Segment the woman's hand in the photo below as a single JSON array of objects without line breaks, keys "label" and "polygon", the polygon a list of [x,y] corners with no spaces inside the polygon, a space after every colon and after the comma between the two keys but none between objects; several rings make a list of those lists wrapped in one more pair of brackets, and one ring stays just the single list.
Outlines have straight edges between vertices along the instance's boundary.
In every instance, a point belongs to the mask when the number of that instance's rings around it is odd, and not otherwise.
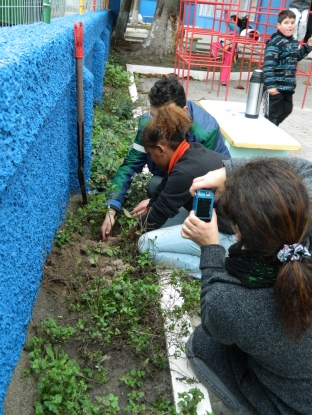
[{"label": "woman's hand", "polygon": [[110,236],[112,231],[113,225],[114,227],[115,221],[114,214],[110,213],[107,213],[102,225],[101,230],[103,241],[109,241]]},{"label": "woman's hand", "polygon": [[136,215],[140,217],[141,216],[147,213],[148,210],[147,207],[150,199],[147,199],[142,201],[129,213],[132,215]]},{"label": "woman's hand", "polygon": [[219,244],[219,234],[217,222],[217,215],[214,208],[212,217],[211,222],[205,222],[196,217],[193,210],[191,211],[189,216],[186,219],[183,224],[181,233],[182,237],[191,240],[200,246],[212,244]]},{"label": "woman's hand", "polygon": [[209,172],[204,176],[199,177],[194,179],[190,191],[191,195],[194,196],[196,190],[203,189],[210,189],[215,190],[215,201],[217,202],[224,190],[224,185],[226,178],[226,170],[224,166],[222,168]]}]

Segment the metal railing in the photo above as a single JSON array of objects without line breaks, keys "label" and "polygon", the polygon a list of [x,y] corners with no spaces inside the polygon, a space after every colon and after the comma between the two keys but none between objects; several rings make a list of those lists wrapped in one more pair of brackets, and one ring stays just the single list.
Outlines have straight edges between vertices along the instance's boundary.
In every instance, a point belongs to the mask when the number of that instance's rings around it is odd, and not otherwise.
[{"label": "metal railing", "polygon": [[[11,26],[21,24],[31,24],[36,22],[43,21],[43,3],[48,3],[43,0],[0,0],[0,26]],[[51,12],[51,19],[68,15],[80,13],[80,14],[109,8],[109,0],[50,0]]]}]

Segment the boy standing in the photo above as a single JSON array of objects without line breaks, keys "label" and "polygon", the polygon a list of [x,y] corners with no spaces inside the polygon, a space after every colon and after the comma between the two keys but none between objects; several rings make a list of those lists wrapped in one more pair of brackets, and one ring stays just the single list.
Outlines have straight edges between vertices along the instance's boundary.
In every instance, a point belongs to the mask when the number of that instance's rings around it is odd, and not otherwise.
[{"label": "boy standing", "polygon": [[294,39],[292,35],[295,29],[296,15],[290,10],[284,10],[279,13],[277,26],[278,30],[267,42],[264,54],[264,62],[263,69],[264,75],[265,97],[264,116],[277,126],[292,112],[293,105],[292,98],[296,85],[296,70],[297,62],[301,60],[312,51],[312,38],[298,50],[298,41]]}]

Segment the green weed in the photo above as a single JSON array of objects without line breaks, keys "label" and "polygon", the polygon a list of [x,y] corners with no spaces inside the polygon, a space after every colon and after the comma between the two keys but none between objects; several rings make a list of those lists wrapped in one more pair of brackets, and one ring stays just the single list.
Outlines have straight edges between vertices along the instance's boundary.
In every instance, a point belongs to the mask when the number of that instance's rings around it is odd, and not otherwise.
[{"label": "green weed", "polygon": [[128,87],[130,84],[130,75],[127,71],[126,72],[122,66],[116,63],[108,63],[110,62],[106,63],[105,76],[105,85],[111,86],[116,88],[123,87]]},{"label": "green weed", "polygon": [[[197,415],[197,406],[198,404],[204,397],[203,393],[196,387],[191,389],[188,392],[178,393],[178,397],[183,399],[178,402],[178,406],[180,409],[180,413],[183,415]],[[207,411],[207,415],[209,415]]]},{"label": "green weed", "polygon": [[138,387],[140,388],[143,384],[143,380],[142,379],[145,375],[145,371],[139,371],[141,370],[136,371],[135,369],[132,369],[129,373],[119,378],[121,379],[126,385],[133,388],[137,386]]},{"label": "green weed", "polygon": [[[34,337],[28,345],[30,365],[30,369],[24,372],[24,376],[32,373],[38,382],[38,399],[34,404],[36,415],[64,414],[71,415],[76,415],[83,412],[91,415],[100,413],[100,407],[92,403],[90,397],[87,392],[90,383],[92,379],[86,377],[83,371],[74,359],[70,359],[63,349],[57,347],[53,347],[42,338]],[[93,375],[90,369],[87,373],[90,378]]]}]

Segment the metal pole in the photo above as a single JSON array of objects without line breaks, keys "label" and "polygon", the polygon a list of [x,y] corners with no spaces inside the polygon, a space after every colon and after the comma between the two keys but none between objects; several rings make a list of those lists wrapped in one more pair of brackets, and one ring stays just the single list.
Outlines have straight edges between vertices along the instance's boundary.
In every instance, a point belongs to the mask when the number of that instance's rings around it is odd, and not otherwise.
[{"label": "metal pole", "polygon": [[80,0],[79,14],[84,14],[84,0]]},{"label": "metal pole", "polygon": [[77,99],[77,125],[78,147],[78,175],[82,196],[83,203],[84,205],[88,203],[86,188],[84,177],[84,107],[83,84],[83,59],[84,55],[83,42],[84,35],[83,30],[83,22],[79,21],[74,23],[75,54],[76,60],[76,77]]},{"label": "metal pole", "polygon": [[50,0],[44,0],[43,3],[44,21],[44,23],[49,24],[51,23],[51,7]]}]

